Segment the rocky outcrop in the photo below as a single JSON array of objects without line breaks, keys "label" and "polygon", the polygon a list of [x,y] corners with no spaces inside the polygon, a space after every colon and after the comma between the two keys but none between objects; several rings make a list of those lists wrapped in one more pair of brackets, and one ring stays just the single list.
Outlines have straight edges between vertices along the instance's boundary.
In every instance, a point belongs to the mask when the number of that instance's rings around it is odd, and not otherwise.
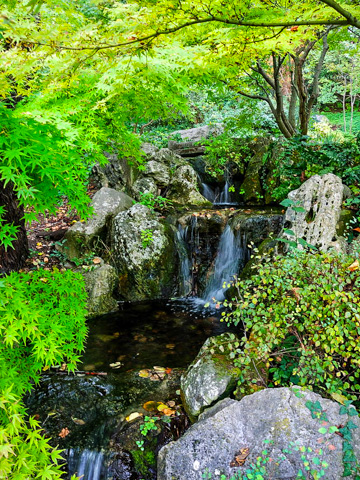
[{"label": "rocky outcrop", "polygon": [[206,198],[202,196],[198,190],[198,180],[196,172],[189,164],[180,166],[176,169],[172,178],[167,197],[169,199],[175,204],[180,205],[207,206],[211,206],[211,203]]},{"label": "rocky outcrop", "polygon": [[66,242],[62,248],[63,251],[69,259],[80,258],[92,249],[95,243],[100,239],[105,240],[107,233],[107,229],[113,217],[120,212],[129,209],[134,203],[132,199],[126,194],[107,187],[102,187],[94,196],[90,205],[93,207],[93,215],[85,222],[77,222],[69,229],[65,235]]},{"label": "rocky outcrop", "polygon": [[261,139],[254,147],[254,154],[251,158],[247,166],[244,180],[239,190],[243,193],[243,201],[247,204],[258,205],[264,203],[264,194],[262,186],[261,174],[263,167],[263,157],[267,150],[268,150],[269,142]]},{"label": "rocky outcrop", "polygon": [[139,174],[139,171],[136,166],[131,163],[128,158],[119,157],[116,153],[105,153],[108,162],[104,165],[95,165],[92,172],[92,178],[94,182],[99,188],[104,187],[112,188],[119,191],[129,192],[129,188],[137,178]]},{"label": "rocky outcrop", "polygon": [[230,353],[229,346],[234,340],[234,335],[227,333],[207,339],[193,363],[189,367],[181,379],[181,393],[185,409],[191,419],[195,419],[206,408],[212,405],[217,401],[229,395],[234,389],[236,385],[238,376],[238,371],[234,366],[229,356]]},{"label": "rocky outcrop", "polygon": [[125,212],[121,212],[114,218],[111,236],[111,249],[113,253],[113,258],[118,272],[119,284],[119,294],[123,299],[133,301],[158,298],[162,297],[167,298],[171,297],[174,289],[176,260],[176,255],[174,245],[174,236],[169,226],[160,223],[158,216],[146,206],[136,203],[132,208]]},{"label": "rocky outcrop", "polygon": [[134,196],[137,200],[141,200],[141,194],[146,194],[150,193],[155,196],[157,196],[159,192],[159,189],[154,179],[152,178],[145,177],[141,177],[137,179],[133,185],[132,189]]},{"label": "rocky outcrop", "polygon": [[330,248],[334,248],[338,250],[343,250],[343,240],[337,234],[337,226],[340,218],[342,205],[344,194],[344,186],[340,178],[330,173],[322,176],[314,175],[302,184],[300,188],[289,193],[288,198],[292,204],[288,207],[285,215],[284,224],[285,228],[292,231],[293,234],[284,233],[284,238],[290,241],[296,241],[301,249],[303,241],[318,248],[322,251],[326,251]]},{"label": "rocky outcrop", "polygon": [[274,209],[274,214],[263,210],[250,212],[246,214],[241,211],[233,216],[230,221],[230,224],[235,232],[237,232],[246,237],[246,241],[249,245],[250,242],[258,245],[268,237],[271,235],[275,237],[280,234],[282,229],[284,216],[278,209]]},{"label": "rocky outcrop", "polygon": [[[356,460],[360,461],[360,422],[358,417],[340,413],[341,405],[307,390],[281,388],[263,390],[245,397],[240,401],[226,399],[200,416],[199,422],[192,426],[178,441],[170,443],[160,450],[158,458],[158,480],[200,480],[207,473],[214,479],[219,479],[223,475],[229,478],[237,472],[256,472],[256,464],[263,466],[262,478],[295,480],[301,470],[305,479],[308,470],[324,471],[323,478],[330,480],[339,480],[344,473],[343,452],[344,438],[336,434],[336,426],[351,423],[351,443]],[[355,474],[345,478],[355,479]]]},{"label": "rocky outcrop", "polygon": [[[200,155],[204,153],[205,149],[201,144],[197,145],[201,141],[210,137],[220,135],[224,130],[223,124],[213,124],[215,125],[210,125],[172,132],[171,136],[168,143],[168,148],[180,155],[186,157]],[[177,141],[170,139],[176,137],[176,136],[181,137],[182,141]]]},{"label": "rocky outcrop", "polygon": [[112,266],[101,263],[103,264],[99,266],[93,266],[88,270],[82,271],[85,282],[85,287],[88,295],[87,300],[87,308],[89,316],[96,316],[105,314],[117,310],[118,304],[112,295],[116,287],[117,277],[115,269]]}]

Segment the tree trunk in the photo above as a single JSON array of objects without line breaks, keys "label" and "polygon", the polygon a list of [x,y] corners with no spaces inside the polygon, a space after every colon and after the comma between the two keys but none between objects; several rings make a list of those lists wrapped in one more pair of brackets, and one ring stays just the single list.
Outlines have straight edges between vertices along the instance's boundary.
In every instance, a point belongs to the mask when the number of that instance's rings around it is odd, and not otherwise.
[{"label": "tree trunk", "polygon": [[0,181],[0,206],[5,207],[5,212],[4,219],[6,223],[11,224],[18,227],[17,238],[12,244],[13,248],[9,247],[6,250],[4,246],[0,244],[0,274],[5,274],[23,267],[29,253],[28,241],[26,233],[24,217],[24,210],[22,206],[19,206],[17,198],[10,182],[4,187],[4,182]]}]

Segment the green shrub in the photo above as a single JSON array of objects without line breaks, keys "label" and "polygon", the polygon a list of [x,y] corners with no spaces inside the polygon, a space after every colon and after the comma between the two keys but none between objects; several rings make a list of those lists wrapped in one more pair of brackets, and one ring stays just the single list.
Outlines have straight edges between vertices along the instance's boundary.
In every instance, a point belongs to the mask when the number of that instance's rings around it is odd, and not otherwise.
[{"label": "green shrub", "polygon": [[[244,393],[248,387],[245,383],[250,371],[256,371],[259,377],[254,379],[254,384],[265,384],[272,386],[286,386],[292,384],[308,387],[325,394],[342,394],[349,398],[356,400],[360,392],[359,378],[360,374],[360,285],[359,266],[352,257],[334,252],[326,253],[312,253],[294,250],[285,257],[277,257],[273,260],[265,259],[251,279],[240,281],[237,285],[238,296],[230,304],[232,311],[224,316],[227,322],[242,326],[245,332],[235,362],[241,371],[239,390]],[[269,378],[260,378],[257,364],[267,366]]]},{"label": "green shrub", "polygon": [[139,203],[147,207],[152,210],[156,209],[160,209],[160,210],[168,206],[172,205],[172,201],[165,198],[161,196],[155,196],[153,193],[149,192],[145,192],[147,193],[140,192],[140,199]]},{"label": "green shrub", "polygon": [[27,418],[22,399],[23,394],[29,391],[33,385],[39,382],[41,371],[46,370],[49,366],[66,362],[69,371],[74,369],[84,345],[87,331],[85,323],[85,302],[86,296],[82,275],[69,271],[64,272],[39,270],[31,273],[13,273],[0,280],[0,367],[0,478],[22,480],[35,478],[53,480],[60,478],[61,472],[58,463],[60,452],[49,445],[49,441],[43,437],[39,423],[33,418]]},{"label": "green shrub", "polygon": [[[290,191],[299,188],[303,181],[303,177],[308,178],[315,174],[321,174],[332,173],[339,176],[345,184],[349,185],[360,182],[360,143],[357,137],[348,136],[344,142],[335,142],[330,140],[322,141],[310,141],[308,137],[294,137],[293,139],[284,141],[281,153],[275,158],[275,162],[273,175],[276,188],[272,188],[272,195],[274,199],[281,200],[285,198]],[[273,147],[277,148],[279,146],[274,143]]]}]

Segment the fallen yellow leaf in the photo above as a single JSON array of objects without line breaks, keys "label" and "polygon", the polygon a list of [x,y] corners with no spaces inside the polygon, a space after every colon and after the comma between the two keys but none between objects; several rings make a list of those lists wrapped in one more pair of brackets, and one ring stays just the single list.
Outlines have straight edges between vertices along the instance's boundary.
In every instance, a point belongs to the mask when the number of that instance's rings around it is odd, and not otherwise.
[{"label": "fallen yellow leaf", "polygon": [[348,267],[348,270],[353,271],[357,271],[355,270],[359,269],[359,262],[360,261],[356,260]]}]

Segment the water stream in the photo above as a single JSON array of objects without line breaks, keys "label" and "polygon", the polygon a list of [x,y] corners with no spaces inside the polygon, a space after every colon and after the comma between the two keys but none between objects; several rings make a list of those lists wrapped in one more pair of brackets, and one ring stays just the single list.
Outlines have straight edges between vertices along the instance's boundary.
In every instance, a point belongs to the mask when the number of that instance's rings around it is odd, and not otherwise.
[{"label": "water stream", "polygon": [[[65,372],[53,371],[44,373],[40,386],[32,392],[26,401],[30,414],[37,416],[45,431],[64,451],[68,463],[66,479],[73,474],[82,476],[82,480],[123,480],[156,479],[156,469],[144,476],[133,465],[133,452],[136,435],[139,435],[139,423],[130,424],[125,418],[133,412],[149,415],[143,407],[147,401],[181,403],[178,390],[181,373],[194,359],[205,340],[210,336],[219,334],[226,330],[226,326],[220,322],[220,313],[215,308],[214,297],[218,302],[224,299],[224,288],[247,262],[249,255],[247,241],[254,231],[259,242],[269,234],[269,230],[278,228],[277,216],[253,215],[251,211],[212,210],[188,213],[179,220],[176,238],[179,263],[179,298],[169,301],[155,301],[133,304],[122,303],[118,312],[89,320],[89,335],[78,373],[69,375]],[[156,378],[142,378],[139,371],[150,370],[159,365],[167,370],[166,378],[160,381]],[[185,429],[181,419],[186,418],[183,414],[177,417],[179,435]],[[213,307],[203,308],[208,301]]]}]

